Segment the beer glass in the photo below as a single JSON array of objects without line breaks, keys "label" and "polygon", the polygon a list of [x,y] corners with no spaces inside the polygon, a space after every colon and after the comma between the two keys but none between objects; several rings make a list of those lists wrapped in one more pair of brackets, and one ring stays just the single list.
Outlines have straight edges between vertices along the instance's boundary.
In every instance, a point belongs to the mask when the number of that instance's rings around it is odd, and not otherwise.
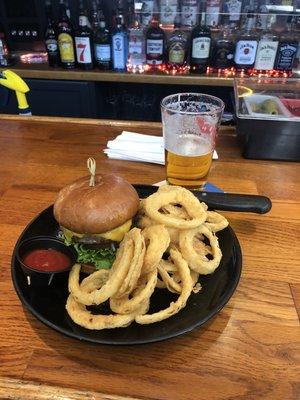
[{"label": "beer glass", "polygon": [[178,185],[193,189],[202,189],[206,181],[212,161],[213,152],[215,148],[216,136],[224,108],[224,102],[216,97],[204,94],[190,93],[178,93],[164,98],[161,102],[162,121],[165,153],[165,161],[167,180],[169,184]]}]

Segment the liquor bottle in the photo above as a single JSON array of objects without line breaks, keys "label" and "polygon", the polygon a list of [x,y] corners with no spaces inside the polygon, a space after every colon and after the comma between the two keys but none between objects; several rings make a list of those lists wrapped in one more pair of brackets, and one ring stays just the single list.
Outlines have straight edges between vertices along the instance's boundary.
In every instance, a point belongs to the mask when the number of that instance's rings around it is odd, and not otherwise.
[{"label": "liquor bottle", "polygon": [[127,60],[128,46],[128,40],[126,28],[124,22],[123,16],[121,12],[118,12],[118,14],[116,17],[116,26],[113,30],[112,35],[112,52],[113,70],[120,72],[126,71]]},{"label": "liquor bottle", "polygon": [[4,66],[5,67],[9,65],[8,49],[5,37],[5,33],[2,25],[0,25],[0,66]]},{"label": "liquor bottle", "polygon": [[142,20],[141,22],[143,27],[147,27],[150,23],[152,19],[153,15],[154,7],[154,0],[145,0],[143,1],[142,12]]},{"label": "liquor bottle", "polygon": [[206,72],[207,67],[209,63],[210,58],[211,44],[211,32],[209,27],[205,25],[205,12],[201,12],[201,20],[200,24],[196,26],[193,30],[191,35],[190,66],[190,72],[195,73],[201,73]]},{"label": "liquor bottle", "polygon": [[227,13],[228,17],[228,22],[231,28],[235,27],[239,25],[241,11],[242,1],[236,0],[228,0],[225,4],[225,12]]},{"label": "liquor bottle", "polygon": [[220,14],[221,2],[220,0],[207,0],[206,5],[206,25],[210,27],[217,27],[219,24],[219,18]]},{"label": "liquor bottle", "polygon": [[182,68],[186,64],[187,54],[187,44],[188,42],[187,33],[180,29],[181,26],[179,13],[175,18],[174,29],[170,36],[168,41],[167,48],[168,68],[179,71],[181,66]]},{"label": "liquor bottle", "polygon": [[66,7],[63,1],[60,5],[60,17],[57,30],[58,32],[58,44],[60,56],[60,62],[62,67],[67,69],[71,69],[75,67],[75,55],[74,48],[73,33],[71,24],[66,12]]},{"label": "liquor bottle", "polygon": [[70,7],[69,0],[62,0],[62,2],[67,2],[65,3],[66,5],[66,14],[70,21],[71,19],[71,12]]},{"label": "liquor bottle", "polygon": [[162,27],[167,28],[172,28],[174,24],[175,18],[177,14],[178,4],[178,0],[160,0],[160,20]]},{"label": "liquor bottle", "polygon": [[182,26],[189,27],[193,27],[196,25],[197,21],[198,5],[198,1],[196,0],[182,0],[181,5],[181,22]]},{"label": "liquor bottle", "polygon": [[100,70],[107,70],[111,69],[111,38],[109,29],[106,26],[106,22],[102,10],[98,11],[93,12],[92,24],[94,35],[94,55],[96,64]]},{"label": "liquor bottle", "polygon": [[87,23],[87,19],[86,12],[83,7],[83,4],[81,3],[79,19],[79,27],[75,34],[76,59],[79,67],[86,70],[89,70],[93,68],[93,51],[92,34],[92,30],[88,27]]},{"label": "liquor bottle", "polygon": [[213,44],[212,55],[212,67],[216,69],[228,69],[232,67],[234,63],[235,43],[232,30],[226,25],[216,38]]},{"label": "liquor bottle", "polygon": [[155,69],[157,67],[162,66],[164,62],[165,48],[165,35],[163,30],[159,26],[158,18],[156,14],[154,14],[150,24],[150,26],[146,32],[146,63]]},{"label": "liquor bottle", "polygon": [[247,14],[247,18],[246,29],[245,33],[240,36],[237,41],[235,55],[234,59],[235,65],[238,70],[245,70],[252,69],[254,65],[258,43],[257,36],[254,30],[255,28],[255,16],[253,10],[249,10]]},{"label": "liquor bottle", "polygon": [[274,68],[276,70],[288,72],[292,70],[294,62],[297,52],[299,44],[297,39],[297,35],[293,31],[293,20],[291,15],[287,22],[287,31],[280,36],[278,50]]},{"label": "liquor bottle", "polygon": [[258,12],[256,26],[257,31],[262,32],[268,29],[268,20],[269,19],[268,14],[268,9],[266,5],[267,4],[263,4],[258,7]]},{"label": "liquor bottle", "polygon": [[269,31],[264,31],[261,35],[258,45],[255,60],[254,69],[259,72],[263,72],[273,70],[277,52],[279,42],[276,36]]},{"label": "liquor bottle", "polygon": [[48,63],[50,67],[57,67],[59,63],[59,58],[58,45],[53,20],[53,14],[52,5],[48,3],[47,5],[46,12],[48,20],[48,22],[45,34],[45,42],[46,48],[48,55]]},{"label": "liquor bottle", "polygon": [[139,15],[134,15],[133,21],[129,29],[129,39],[128,62],[128,70],[132,69],[133,70],[138,69],[142,70],[142,68],[146,60],[145,49],[145,40],[143,28],[141,27]]}]

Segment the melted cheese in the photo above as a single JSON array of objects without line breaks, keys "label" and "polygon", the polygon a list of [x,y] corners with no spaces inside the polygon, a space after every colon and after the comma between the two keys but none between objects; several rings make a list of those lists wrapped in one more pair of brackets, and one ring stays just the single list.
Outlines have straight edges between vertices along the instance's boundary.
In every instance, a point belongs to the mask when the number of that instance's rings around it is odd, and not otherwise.
[{"label": "melted cheese", "polygon": [[[109,240],[120,242],[123,238],[125,234],[126,233],[130,230],[132,223],[132,219],[130,219],[120,226],[110,231],[105,232],[100,234],[91,234],[88,236],[100,237]],[[79,234],[67,229],[68,228],[61,227],[62,230],[67,240],[71,240],[73,235],[74,236],[81,238],[86,235],[82,234]]]}]

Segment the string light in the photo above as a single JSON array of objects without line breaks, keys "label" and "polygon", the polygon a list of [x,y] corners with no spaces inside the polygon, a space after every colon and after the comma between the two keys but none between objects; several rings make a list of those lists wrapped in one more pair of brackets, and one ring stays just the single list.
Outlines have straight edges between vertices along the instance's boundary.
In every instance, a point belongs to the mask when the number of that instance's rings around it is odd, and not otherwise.
[{"label": "string light", "polygon": [[[270,70],[265,71],[252,69],[247,70],[243,69],[237,71],[235,67],[223,68],[215,68],[208,66],[205,73],[208,77],[209,75],[213,76],[229,78],[238,77],[243,78],[247,76],[253,77],[257,77],[261,83],[261,78],[288,78],[292,76],[292,71],[288,71]],[[141,65],[134,65],[128,62],[127,67],[127,71],[134,74],[147,73],[154,73],[165,74],[173,76],[178,75],[185,75],[189,73],[192,68],[187,64],[179,66],[163,64],[152,66],[147,64]],[[30,63],[34,62],[28,56],[32,54],[27,54],[22,56],[22,62],[26,63]]]}]

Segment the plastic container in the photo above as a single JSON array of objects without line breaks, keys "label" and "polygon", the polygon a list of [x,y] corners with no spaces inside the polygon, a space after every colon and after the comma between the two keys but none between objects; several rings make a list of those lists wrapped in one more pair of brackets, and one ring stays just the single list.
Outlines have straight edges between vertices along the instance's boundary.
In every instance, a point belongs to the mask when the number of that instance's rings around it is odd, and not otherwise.
[{"label": "plastic container", "polygon": [[[16,251],[16,256],[19,263],[26,277],[28,285],[41,286],[46,286],[51,285],[52,281],[57,274],[68,273],[71,268],[75,263],[77,258],[77,254],[75,250],[71,247],[67,246],[59,239],[53,237],[47,236],[35,236],[20,243]],[[24,256],[30,252],[36,250],[47,250],[49,249],[56,250],[61,253],[67,256],[69,260],[69,264],[66,268],[58,270],[48,271],[43,271],[29,266],[24,263]]]},{"label": "plastic container", "polygon": [[300,117],[300,99],[284,98],[280,98],[281,101],[293,116]]},{"label": "plastic container", "polygon": [[[254,159],[296,161],[300,161],[300,116],[293,113],[290,106],[292,102],[300,102],[300,83],[298,79],[242,78],[237,78],[234,83],[236,114],[236,132],[242,148],[242,153],[245,158]],[[267,100],[271,100],[272,107],[277,108],[277,114],[273,115],[262,111],[256,104],[261,104]]]}]

